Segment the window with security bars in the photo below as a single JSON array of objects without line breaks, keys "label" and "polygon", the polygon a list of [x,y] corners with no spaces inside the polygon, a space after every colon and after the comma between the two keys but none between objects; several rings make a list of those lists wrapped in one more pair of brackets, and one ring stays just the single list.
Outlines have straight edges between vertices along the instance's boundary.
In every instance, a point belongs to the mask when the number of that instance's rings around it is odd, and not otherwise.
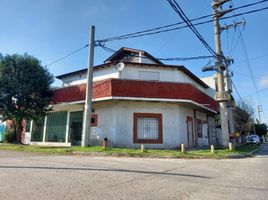
[{"label": "window with security bars", "polygon": [[141,117],[139,118],[138,119],[138,129],[137,131],[138,135],[138,139],[158,139],[159,135],[159,119],[157,118],[147,118]]},{"label": "window with security bars", "polygon": [[162,114],[146,113],[134,113],[134,143],[161,143],[163,142],[162,135]]}]

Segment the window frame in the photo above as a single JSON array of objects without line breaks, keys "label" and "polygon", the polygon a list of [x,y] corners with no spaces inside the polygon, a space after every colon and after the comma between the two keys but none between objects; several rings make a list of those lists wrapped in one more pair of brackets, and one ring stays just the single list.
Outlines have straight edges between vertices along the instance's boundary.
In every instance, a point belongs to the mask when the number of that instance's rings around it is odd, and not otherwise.
[{"label": "window frame", "polygon": [[[133,113],[133,143],[142,144],[163,144],[163,129],[162,114],[156,113]],[[157,118],[159,123],[158,124],[158,131],[159,135],[158,139],[139,139],[138,136],[138,118]]]},{"label": "window frame", "polygon": [[199,138],[203,138],[203,121],[201,119],[197,119],[196,121],[196,125],[197,137]]},{"label": "window frame", "polygon": [[[90,120],[91,124],[91,127],[97,127],[98,125],[98,114],[91,114],[91,120],[90,118],[91,122]],[[93,119],[96,121],[92,122],[92,120]]]}]

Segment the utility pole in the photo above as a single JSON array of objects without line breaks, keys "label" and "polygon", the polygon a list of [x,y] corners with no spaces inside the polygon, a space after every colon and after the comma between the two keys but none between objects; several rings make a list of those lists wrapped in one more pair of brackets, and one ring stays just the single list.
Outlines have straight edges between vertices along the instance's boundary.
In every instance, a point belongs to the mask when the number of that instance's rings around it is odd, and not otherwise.
[{"label": "utility pole", "polygon": [[222,10],[222,5],[231,0],[213,0],[212,4],[213,12],[214,30],[215,38],[215,42],[216,60],[215,65],[211,66],[204,66],[202,69],[203,72],[208,71],[216,71],[216,91],[215,100],[219,102],[220,110],[220,114],[222,133],[222,142],[221,140],[223,146],[228,146],[230,133],[234,133],[235,130],[234,125],[233,113],[234,107],[234,103],[232,99],[232,86],[231,75],[229,69],[229,64],[233,63],[233,59],[228,58],[224,57],[221,48],[221,44],[220,35],[222,31],[227,30],[231,28],[235,28],[240,25],[245,24],[245,21],[239,22],[235,22],[232,24],[221,27],[219,23],[219,18],[220,18],[227,13],[233,11],[233,9]]},{"label": "utility pole", "polygon": [[88,64],[87,75],[86,94],[85,104],[84,113],[83,123],[82,138],[82,146],[85,147],[89,145],[89,138],[91,125],[91,121],[92,103],[92,94],[93,78],[93,74],[94,56],[95,36],[95,26],[91,26],[90,35],[90,39],[89,44],[90,42],[89,55]]},{"label": "utility pole", "polygon": [[258,105],[257,108],[258,115],[259,119],[259,124],[261,124],[261,121],[260,112],[262,112],[262,105]]},{"label": "utility pole", "polygon": [[227,102],[229,98],[230,100],[230,95],[225,91],[224,78],[223,72],[226,69],[223,60],[223,56],[221,48],[221,43],[220,38],[221,28],[219,22],[219,18],[223,16],[225,14],[231,11],[231,10],[220,10],[218,9],[223,7],[221,5],[231,0],[214,0],[212,4],[213,12],[214,27],[215,41],[216,59],[215,66],[217,74],[217,85],[216,100],[219,102],[220,110],[221,127],[222,133],[222,139],[221,141],[223,146],[228,146],[229,142],[229,136],[228,117],[228,113]]}]

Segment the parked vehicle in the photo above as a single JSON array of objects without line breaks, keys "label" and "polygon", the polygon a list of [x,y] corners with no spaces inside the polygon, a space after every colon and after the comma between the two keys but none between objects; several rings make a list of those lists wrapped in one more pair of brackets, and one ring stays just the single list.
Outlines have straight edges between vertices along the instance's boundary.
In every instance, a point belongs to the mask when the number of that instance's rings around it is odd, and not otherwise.
[{"label": "parked vehicle", "polygon": [[261,143],[260,140],[259,136],[257,135],[250,135],[246,137],[246,140],[247,144],[255,144],[259,145]]}]

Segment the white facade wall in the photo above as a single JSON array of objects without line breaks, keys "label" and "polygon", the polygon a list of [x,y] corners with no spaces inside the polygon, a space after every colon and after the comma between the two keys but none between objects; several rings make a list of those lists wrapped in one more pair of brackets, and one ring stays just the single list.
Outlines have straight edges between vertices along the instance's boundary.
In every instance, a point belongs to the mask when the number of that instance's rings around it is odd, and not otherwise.
[{"label": "white facade wall", "polygon": [[216,91],[216,78],[213,74],[213,76],[205,77],[200,78],[203,82],[207,84],[209,87],[207,90],[207,94],[213,98],[214,98]]},{"label": "white facade wall", "polygon": [[[187,126],[186,121],[187,117],[195,117],[203,121],[207,121],[207,114],[200,111],[194,111],[194,108],[189,105],[183,104],[159,102],[129,101],[110,101],[94,102],[93,104],[94,114],[97,114],[97,127],[91,127],[90,134],[90,144],[94,146],[101,145],[104,138],[108,138],[110,147],[118,147],[139,148],[141,144],[136,144],[133,142],[134,130],[134,113],[147,113],[162,114],[163,142],[162,144],[145,144],[145,148],[156,148],[169,149],[178,148],[181,143],[188,145],[187,136]],[[77,111],[83,111],[84,107],[82,103],[73,105],[68,104],[55,106],[53,112],[66,111],[69,113]],[[205,146],[209,144],[208,131],[208,126],[204,125],[203,128],[203,138],[198,138],[198,146]],[[66,138],[68,138],[69,128],[66,128]],[[68,119],[67,117],[67,126],[69,126]],[[65,144],[70,144],[65,140]]]},{"label": "white facade wall", "polygon": [[107,137],[109,141],[110,145],[114,146],[114,144],[116,140],[116,126],[117,128],[116,120],[117,118],[115,110],[114,103],[110,102],[105,102],[103,103],[99,103],[93,104],[94,112],[94,114],[98,114],[98,118],[97,127],[91,127],[90,134],[90,144],[93,145],[101,145],[103,139]]},{"label": "white facade wall", "polygon": [[[110,66],[112,67],[107,67],[102,69],[94,70],[93,75],[93,81],[98,81],[107,79],[112,78],[119,78],[120,74],[121,73],[117,71],[114,66]],[[62,79],[63,85],[64,87],[86,83],[87,74],[85,73],[80,73],[82,74],[72,75],[70,76]]]},{"label": "white facade wall", "polygon": [[85,73],[80,73],[82,74],[71,75],[62,79],[62,86],[65,87],[73,85],[77,85],[79,84],[86,83],[87,74]]},{"label": "white facade wall", "polygon": [[[95,70],[93,74],[93,81],[98,81],[107,79],[112,78],[126,79],[135,80],[151,80],[150,72],[155,73],[159,73],[159,79],[158,81],[164,82],[168,82],[187,83],[191,84],[203,92],[207,94],[213,98],[214,94],[210,87],[207,89],[201,86],[195,81],[193,79],[183,72],[174,68],[175,69],[171,68],[165,67],[167,68],[153,67],[144,67],[132,65],[127,64],[129,65],[126,65],[122,72],[117,71],[114,66],[107,67]],[[65,78],[62,79],[63,83],[63,86],[68,86],[86,83],[86,73],[82,74],[75,75]],[[142,75],[142,79],[140,75],[141,72],[149,73],[147,78],[143,76]],[[154,80],[155,82],[155,79],[151,79]]]},{"label": "white facade wall", "polygon": [[94,71],[93,74],[93,81],[97,81],[113,78],[119,78],[120,72],[117,71],[115,67],[116,66],[113,66],[105,68],[101,69],[103,68]]},{"label": "white facade wall", "polygon": [[159,73],[159,81],[164,82],[170,82],[185,83],[189,83],[193,85],[203,92],[206,93],[207,93],[207,89],[199,85],[199,83],[198,83],[192,79],[186,74],[183,72],[179,70],[170,68],[148,67],[140,67],[133,65],[134,66],[129,65],[122,71],[122,75],[121,78],[123,79],[140,80],[140,72],[155,72]]},{"label": "white facade wall", "polygon": [[[140,63],[154,64],[156,64],[156,62],[154,62],[154,61],[150,59],[145,57],[141,57],[141,62]],[[143,56],[143,55],[142,54],[142,56]]]},{"label": "white facade wall", "polygon": [[[187,144],[187,131],[186,120],[187,116],[193,117],[193,109],[184,105],[181,105],[169,103],[131,102],[131,104],[126,101],[119,101],[115,102],[109,102],[111,103],[100,102],[94,106],[96,115],[98,113],[98,127],[91,129],[91,141],[93,145],[101,144],[103,138],[107,137],[111,146],[116,147],[120,147],[139,148],[141,144],[134,144],[133,141],[133,113],[155,113],[162,114],[163,130],[163,144],[145,144],[145,148],[167,148],[165,149],[177,148],[182,143]],[[204,138],[200,141],[199,145],[208,145],[208,138]],[[197,116],[201,119],[206,119],[206,114],[200,112]]]}]

